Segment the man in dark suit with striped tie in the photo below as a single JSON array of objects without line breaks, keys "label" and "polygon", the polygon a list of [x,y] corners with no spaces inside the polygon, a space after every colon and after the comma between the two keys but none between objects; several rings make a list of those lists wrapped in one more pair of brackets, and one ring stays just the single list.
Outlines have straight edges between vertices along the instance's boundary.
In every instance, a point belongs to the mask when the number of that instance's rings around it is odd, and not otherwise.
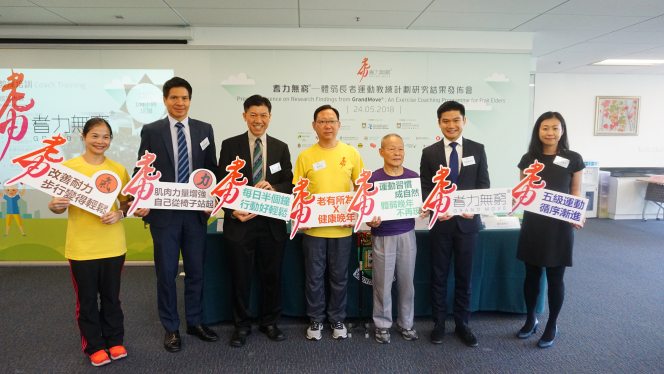
[{"label": "man in dark suit with striped tie", "polygon": [[[210,212],[158,209],[160,210],[138,209],[134,215],[143,217],[144,222],[149,223],[154,245],[154,256],[157,278],[158,308],[160,320],[166,332],[164,342],[165,349],[170,352],[178,352],[181,348],[179,329],[180,321],[177,309],[176,286],[175,280],[178,274],[178,263],[181,252],[185,271],[184,286],[187,333],[196,336],[205,341],[217,341],[218,335],[202,323],[203,264],[206,247],[206,232],[207,222]],[[168,112],[168,117],[143,126],[141,133],[141,141],[138,154],[139,159],[147,151],[156,154],[156,159],[153,165],[161,174],[160,181],[167,182],[187,183],[193,171],[202,168],[215,172],[217,168],[216,153],[212,125],[187,117],[192,95],[191,85],[183,78],[175,77],[164,83],[163,89],[163,100]]]},{"label": "man in dark suit with striped tie", "polygon": [[[230,346],[241,347],[246,343],[246,338],[251,332],[251,322],[252,316],[250,308],[251,274],[256,257],[259,263],[258,269],[262,285],[262,310],[259,319],[259,331],[265,333],[270,340],[277,341],[283,340],[285,336],[276,325],[282,311],[281,290],[281,270],[287,234],[285,221],[236,210],[224,209],[224,220],[223,233],[231,270],[232,288],[232,305],[235,330],[230,340]],[[244,101],[244,110],[243,117],[250,131],[222,141],[217,178],[221,180],[228,172],[224,169],[238,156],[247,162],[241,171],[248,181],[248,185],[291,195],[293,174],[288,146],[283,142],[265,134],[271,119],[271,104],[268,99],[259,95],[253,95]]]}]

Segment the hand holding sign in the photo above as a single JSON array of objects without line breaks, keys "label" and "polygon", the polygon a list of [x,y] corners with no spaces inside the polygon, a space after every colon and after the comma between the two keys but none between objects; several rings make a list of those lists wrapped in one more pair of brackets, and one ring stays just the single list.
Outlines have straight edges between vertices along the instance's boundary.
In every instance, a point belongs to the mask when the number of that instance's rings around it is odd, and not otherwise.
[{"label": "hand holding sign", "polygon": [[293,189],[294,198],[290,210],[290,217],[294,222],[291,231],[290,239],[293,239],[301,224],[307,223],[311,215],[311,208],[306,206],[314,202],[315,198],[316,197],[306,190],[309,184],[309,179],[300,177],[298,182]]},{"label": "hand holding sign", "polygon": [[528,205],[532,203],[536,196],[536,191],[534,190],[540,189],[546,186],[546,182],[542,180],[538,174],[544,169],[544,164],[538,162],[536,159],[528,168],[524,170],[525,177],[520,182],[512,191],[512,196],[516,203],[512,209],[512,213],[521,205]]},{"label": "hand holding sign", "polygon": [[432,179],[435,184],[434,188],[425,201],[422,208],[424,210],[431,210],[433,213],[433,219],[430,220],[429,229],[431,229],[440,215],[446,213],[450,205],[451,198],[448,195],[456,190],[456,185],[450,181],[446,180],[450,173],[450,169],[441,165],[440,168],[436,173]]},{"label": "hand holding sign", "polygon": [[372,172],[363,168],[358,178],[356,179],[355,184],[359,187],[354,196],[347,210],[348,213],[358,213],[358,218],[354,227],[354,232],[358,231],[364,217],[370,216],[373,211],[375,203],[371,197],[378,192],[378,187],[374,188],[370,193],[369,191],[373,186],[373,184],[368,182],[372,174]]},{"label": "hand holding sign", "polygon": [[512,211],[521,206],[526,211],[565,221],[572,223],[577,228],[582,228],[585,221],[585,209],[589,200],[587,199],[554,191],[543,188],[546,184],[538,175],[544,168],[545,165],[536,161],[523,171],[526,176],[516,187],[513,191],[513,196],[517,201]]},{"label": "hand holding sign", "polygon": [[220,183],[216,185],[211,194],[219,198],[219,202],[212,212],[212,215],[216,215],[219,210],[226,204],[232,204],[236,200],[240,193],[238,188],[247,184],[247,180],[240,171],[246,163],[245,161],[236,156],[236,159],[229,165],[225,168],[229,173]]},{"label": "hand holding sign", "polygon": [[49,204],[58,211],[65,211],[71,204],[98,216],[103,216],[110,211],[118,195],[120,187],[120,177],[113,172],[104,170],[97,172],[89,177],[61,164],[63,157],[53,157],[60,153],[56,147],[64,145],[67,140],[58,135],[42,141],[47,146],[13,159],[12,162],[18,164],[24,169],[22,173],[6,182],[5,185],[12,185],[19,181],[38,190],[55,197],[54,201]]},{"label": "hand holding sign", "polygon": [[221,200],[213,212],[215,214],[221,208],[234,209],[233,216],[243,222],[251,219],[259,215],[289,221],[289,208],[291,204],[292,196],[287,194],[276,192],[269,182],[265,181],[259,182],[253,187],[247,185],[248,181],[240,171],[246,163],[245,161],[236,156],[236,159],[225,169],[230,173],[215,188],[212,193]]},{"label": "hand holding sign", "polygon": [[121,192],[126,195],[132,195],[134,199],[127,214],[142,217],[148,214],[151,209],[190,210],[208,211],[214,209],[215,201],[209,192],[215,184],[215,175],[207,169],[197,169],[192,172],[187,183],[160,182],[161,172],[156,170],[152,165],[156,159],[157,155],[146,150],[145,154],[137,161],[136,165],[139,170]]}]

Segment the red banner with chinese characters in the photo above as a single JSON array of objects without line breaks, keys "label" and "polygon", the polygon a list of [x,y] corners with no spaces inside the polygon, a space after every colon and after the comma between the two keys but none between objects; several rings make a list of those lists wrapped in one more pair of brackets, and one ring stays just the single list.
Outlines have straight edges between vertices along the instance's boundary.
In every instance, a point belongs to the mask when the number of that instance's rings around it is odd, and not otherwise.
[{"label": "red banner with chinese characters", "polygon": [[240,171],[245,166],[246,162],[238,157],[226,168],[228,174],[213,190],[212,195],[219,198],[219,202],[212,214],[216,214],[220,208],[224,208],[243,211],[245,212],[288,221],[290,216],[290,208],[292,200],[292,196],[290,195],[266,189],[261,189],[247,185],[247,180]]},{"label": "red banner with chinese characters", "polygon": [[308,179],[300,177],[298,182],[293,189],[294,199],[291,208],[290,216],[292,221],[291,235],[291,239],[294,237],[298,229],[302,227],[312,228],[317,227],[337,226],[348,225],[355,225],[357,217],[355,214],[346,212],[353,198],[354,192],[311,194],[307,189],[309,183]]},{"label": "red banner with chinese characters", "polygon": [[146,150],[144,155],[137,161],[136,165],[139,169],[121,192],[125,195],[131,195],[134,199],[127,215],[131,215],[137,208],[182,210],[212,210],[215,206],[215,199],[209,194],[216,181],[214,174],[206,169],[199,169],[192,171],[188,183],[160,182],[161,173],[152,166],[157,156]]},{"label": "red banner with chinese characters", "polygon": [[525,177],[520,182],[513,190],[512,195],[516,202],[512,210],[512,212],[519,207],[526,211],[565,221],[582,225],[584,221],[586,208],[588,203],[588,199],[545,189],[546,184],[538,174],[544,169],[545,165],[535,160],[536,161],[524,170]]},{"label": "red banner with chinese characters", "polygon": [[[5,101],[0,109],[0,134],[6,135],[6,142],[0,145],[0,161],[4,158],[10,146],[12,141],[17,141],[22,140],[26,133],[28,128],[28,119],[23,115],[17,115],[17,113],[21,113],[29,111],[35,104],[34,99],[30,99],[30,103],[20,106],[18,102],[25,98],[25,94],[18,91],[19,86],[21,85],[24,79],[24,74],[15,72],[12,69],[12,73],[7,79],[8,82],[2,88],[2,92],[9,91]],[[6,112],[7,114],[3,122],[2,119]]]},{"label": "red banner with chinese characters", "polygon": [[6,187],[20,182],[55,197],[64,197],[70,199],[72,205],[80,208],[98,216],[101,216],[109,211],[116,200],[121,186],[121,180],[117,174],[111,171],[102,170],[96,173],[91,177],[86,176],[72,169],[60,164],[63,160],[57,147],[64,145],[67,140],[59,135],[41,141],[47,146],[12,159],[12,163],[17,164],[23,169],[22,173],[5,182]]},{"label": "red banner with chinese characters", "polygon": [[439,170],[437,171],[432,180],[435,185],[433,189],[423,204],[422,210],[426,211],[430,209],[433,213],[430,220],[428,228],[431,229],[435,223],[439,215],[446,213],[450,206],[451,199],[449,195],[456,190],[457,186],[446,178],[450,175],[450,169],[441,165]]},{"label": "red banner with chinese characters", "polygon": [[[358,188],[349,205],[347,211],[349,213],[358,213],[358,218],[354,227],[354,232],[357,232],[362,222],[364,222],[366,217],[371,217],[373,211],[375,206],[375,203],[372,197],[378,192],[378,187],[374,188],[373,184],[367,181],[371,178],[372,172],[363,168],[358,178],[356,179],[355,184]],[[368,191],[373,188],[373,191]]]}]

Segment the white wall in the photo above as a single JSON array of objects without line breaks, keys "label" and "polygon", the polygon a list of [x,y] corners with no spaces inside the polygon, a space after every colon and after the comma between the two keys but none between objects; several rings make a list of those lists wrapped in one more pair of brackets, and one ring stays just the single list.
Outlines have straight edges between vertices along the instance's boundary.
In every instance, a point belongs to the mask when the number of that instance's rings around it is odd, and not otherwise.
[{"label": "white wall", "polygon": [[[664,101],[664,75],[590,74],[537,74],[535,82],[535,96],[534,111],[535,119],[541,114],[547,111],[556,111],[561,113],[566,120],[571,149],[580,153],[585,160],[598,160],[601,167],[664,167],[664,114],[662,110]],[[641,96],[641,106],[638,136],[594,136],[596,96]]]}]

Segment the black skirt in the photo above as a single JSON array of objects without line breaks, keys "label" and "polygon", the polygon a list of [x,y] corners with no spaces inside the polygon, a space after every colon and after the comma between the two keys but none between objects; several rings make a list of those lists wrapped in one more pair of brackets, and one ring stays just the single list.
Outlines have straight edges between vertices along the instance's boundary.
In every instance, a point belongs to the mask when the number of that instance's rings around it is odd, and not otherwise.
[{"label": "black skirt", "polygon": [[523,220],[518,244],[517,255],[517,259],[536,266],[545,267],[572,266],[574,235],[574,229],[571,223],[530,212],[524,212]]}]

